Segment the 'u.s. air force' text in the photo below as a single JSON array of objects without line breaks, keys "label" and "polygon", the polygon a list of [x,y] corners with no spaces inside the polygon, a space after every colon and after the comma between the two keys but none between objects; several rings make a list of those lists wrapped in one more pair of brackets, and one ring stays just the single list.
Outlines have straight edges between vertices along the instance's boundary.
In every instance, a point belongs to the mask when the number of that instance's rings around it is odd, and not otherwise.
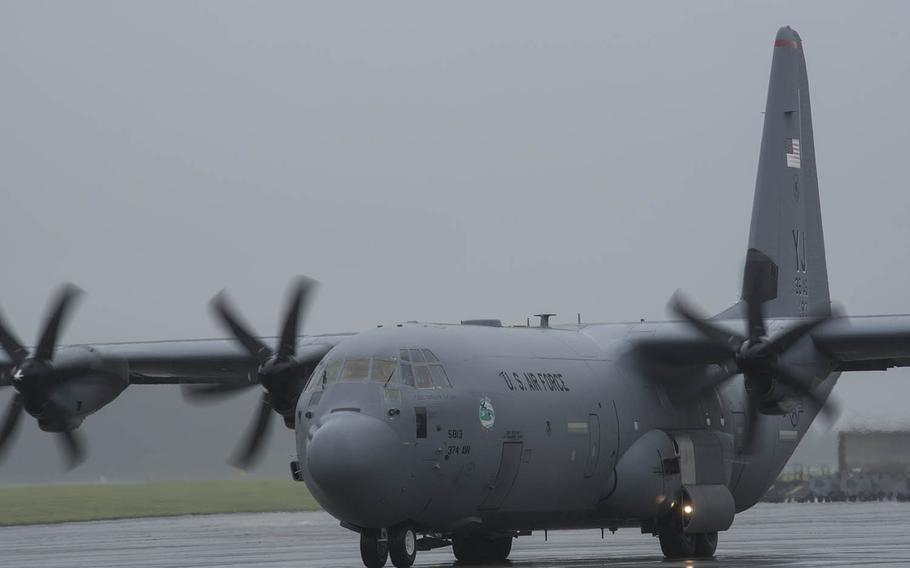
[{"label": "'u.s. air force' text", "polygon": [[566,384],[561,373],[550,373],[516,372],[500,371],[499,375],[504,381],[507,387],[511,391],[565,392],[571,391]]}]

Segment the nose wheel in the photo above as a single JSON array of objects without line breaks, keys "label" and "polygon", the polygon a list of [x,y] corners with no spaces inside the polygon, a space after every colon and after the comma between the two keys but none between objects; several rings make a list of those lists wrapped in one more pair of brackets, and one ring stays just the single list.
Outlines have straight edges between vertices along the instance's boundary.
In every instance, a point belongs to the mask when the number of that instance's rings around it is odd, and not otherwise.
[{"label": "nose wheel", "polygon": [[384,529],[379,530],[365,530],[360,533],[360,550],[363,563],[366,568],[382,568],[386,564],[389,554],[389,543],[387,531]]}]

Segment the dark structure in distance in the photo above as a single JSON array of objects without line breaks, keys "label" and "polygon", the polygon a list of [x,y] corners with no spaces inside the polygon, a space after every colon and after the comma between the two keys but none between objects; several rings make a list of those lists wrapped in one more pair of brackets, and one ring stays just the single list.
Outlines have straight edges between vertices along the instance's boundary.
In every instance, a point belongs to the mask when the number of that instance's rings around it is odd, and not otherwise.
[{"label": "dark structure in distance", "polygon": [[769,490],[763,501],[768,502],[812,502],[873,501],[892,500],[902,502],[910,501],[910,431],[863,431],[841,431],[838,436],[838,470],[833,472],[826,468],[820,470],[800,468],[781,476]]}]

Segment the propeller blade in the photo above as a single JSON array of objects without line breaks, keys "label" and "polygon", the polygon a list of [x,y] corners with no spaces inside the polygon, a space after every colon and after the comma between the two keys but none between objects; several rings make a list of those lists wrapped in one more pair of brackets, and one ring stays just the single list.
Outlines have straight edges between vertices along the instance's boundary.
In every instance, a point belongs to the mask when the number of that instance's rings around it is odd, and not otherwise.
[{"label": "propeller blade", "polygon": [[733,358],[724,363],[718,364],[719,368],[717,372],[709,375],[698,382],[698,398],[701,399],[711,394],[711,391],[732,379],[740,373],[735,361]]},{"label": "propeller blade", "polygon": [[27,358],[28,352],[12,331],[0,317],[0,345],[14,363],[18,366]]},{"label": "propeller blade", "polygon": [[34,353],[35,360],[44,361],[50,361],[60,332],[75,306],[75,302],[82,293],[81,289],[71,284],[65,284],[58,292],[50,312],[42,328],[41,335]]},{"label": "propeller blade", "polygon": [[834,423],[839,415],[839,406],[830,396],[827,401],[816,393],[811,389],[812,379],[803,375],[799,372],[785,366],[777,364],[772,364],[770,368],[780,382],[797,392],[799,394],[811,399],[819,408],[819,411],[831,425]]},{"label": "propeller blade", "polygon": [[762,302],[756,301],[746,301],[747,309],[747,321],[750,343],[754,344],[767,333],[764,318]]},{"label": "propeller blade", "polygon": [[281,333],[278,348],[278,359],[284,359],[295,354],[300,321],[307,306],[309,297],[314,285],[314,281],[300,276],[294,284],[290,295],[284,323]]},{"label": "propeller blade", "polygon": [[248,429],[244,439],[236,452],[229,462],[233,466],[239,469],[248,470],[259,460],[266,445],[270,422],[273,413],[267,393],[263,393],[257,414],[253,422]]},{"label": "propeller blade", "polygon": [[16,393],[12,398],[9,405],[0,430],[0,459],[2,459],[5,453],[11,445],[11,444],[19,425],[23,411],[23,403],[20,394]]},{"label": "propeller blade", "polygon": [[730,352],[731,356],[735,354],[742,343],[743,338],[711,323],[703,316],[697,308],[685,299],[681,293],[677,291],[671,299],[670,308],[675,314],[689,323],[710,341]]},{"label": "propeller blade", "polygon": [[771,340],[767,345],[768,349],[776,350],[776,352],[781,353],[789,348],[800,339],[819,326],[830,320],[832,316],[825,316],[823,317],[809,319],[803,322],[798,323]]},{"label": "propeller blade", "polygon": [[742,289],[742,299],[746,304],[749,329],[749,338],[753,344],[758,338],[766,335],[762,304],[777,297],[778,287],[778,268],[772,259],[758,249],[750,248],[747,252],[746,261],[744,269]]},{"label": "propeller blade", "polygon": [[220,323],[240,342],[250,355],[261,363],[269,359],[273,355],[272,351],[251,333],[245,324],[235,314],[235,310],[230,304],[224,290],[215,296],[210,303],[211,308]]},{"label": "propeller blade", "polygon": [[239,383],[235,384],[217,384],[195,385],[183,385],[182,390],[182,395],[186,401],[196,404],[202,404],[220,401],[240,393],[248,389],[256,386],[256,383]]},{"label": "propeller blade", "polygon": [[757,427],[761,414],[758,408],[758,401],[753,400],[752,395],[749,395],[750,402],[747,417],[747,422],[744,433],[743,452],[744,456],[752,456],[757,437]]},{"label": "propeller blade", "polygon": [[64,430],[59,433],[60,446],[63,452],[67,470],[72,470],[83,462],[86,456],[85,445],[81,436],[72,430]]}]

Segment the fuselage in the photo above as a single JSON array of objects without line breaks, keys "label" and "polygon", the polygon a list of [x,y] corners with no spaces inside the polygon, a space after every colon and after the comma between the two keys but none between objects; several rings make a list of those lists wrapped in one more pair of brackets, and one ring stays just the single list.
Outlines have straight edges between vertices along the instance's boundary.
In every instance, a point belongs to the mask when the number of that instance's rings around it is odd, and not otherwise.
[{"label": "fuselage", "polygon": [[[296,429],[298,457],[304,479],[321,506],[343,522],[356,527],[387,527],[406,522],[432,532],[449,533],[477,527],[486,530],[519,530],[640,525],[671,505],[687,472],[672,471],[674,459],[679,464],[681,440],[699,451],[699,468],[712,472],[733,494],[739,512],[760,499],[792,453],[817,411],[799,402],[789,414],[761,418],[756,448],[746,464],[740,448],[746,405],[741,379],[696,397],[682,389],[669,388],[638,363],[631,348],[641,336],[679,331],[679,323],[662,322],[541,328],[410,323],[363,332],[338,344],[316,369],[298,403]],[[730,320],[731,328],[742,328],[742,321]],[[682,373],[681,384],[696,378]]]}]

